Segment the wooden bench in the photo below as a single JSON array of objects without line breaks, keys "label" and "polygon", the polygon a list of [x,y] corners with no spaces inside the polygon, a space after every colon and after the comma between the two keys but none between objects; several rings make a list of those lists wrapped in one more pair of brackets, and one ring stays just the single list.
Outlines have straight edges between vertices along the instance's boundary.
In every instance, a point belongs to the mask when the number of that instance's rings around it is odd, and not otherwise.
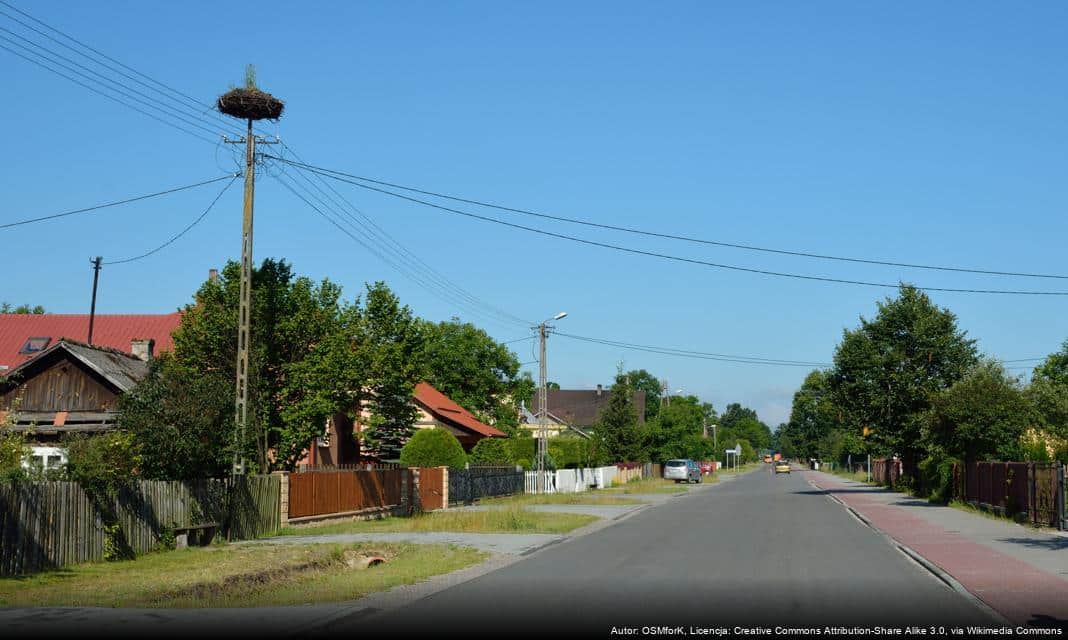
[{"label": "wooden bench", "polygon": [[178,549],[183,549],[189,546],[190,540],[192,534],[194,542],[200,546],[205,546],[210,543],[219,525],[215,522],[209,522],[200,524],[174,528],[176,547]]}]

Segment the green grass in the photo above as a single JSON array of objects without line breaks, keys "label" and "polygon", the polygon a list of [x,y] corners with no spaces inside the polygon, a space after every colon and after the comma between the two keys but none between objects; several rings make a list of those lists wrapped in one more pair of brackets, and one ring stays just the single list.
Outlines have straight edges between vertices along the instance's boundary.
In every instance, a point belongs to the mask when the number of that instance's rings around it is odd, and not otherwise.
[{"label": "green grass", "polygon": [[[629,494],[664,493],[672,494],[685,493],[691,485],[680,483],[676,483],[672,480],[666,480],[659,478],[649,478],[645,479],[632,481],[621,485],[617,485],[610,488],[601,490],[602,491],[625,495]],[[705,482],[713,481],[712,477],[708,477],[703,480]]]},{"label": "green grass", "polygon": [[641,500],[620,497],[595,491],[587,493],[547,494],[536,495],[532,494],[520,494],[512,496],[479,500],[479,504],[491,506],[508,505],[552,505],[556,504],[579,505],[596,505],[619,506],[644,504]]},{"label": "green grass", "polygon": [[[251,607],[346,601],[470,566],[488,557],[485,552],[448,545],[418,545],[402,543],[361,543],[330,545],[269,545],[213,546],[145,555],[134,561],[85,564],[23,578],[0,578],[0,605],[16,607],[33,606],[76,606],[160,608]],[[388,559],[384,564],[366,568],[355,562],[362,555],[377,555]]]},{"label": "green grass", "polygon": [[593,516],[577,514],[544,512],[528,510],[517,505],[509,508],[479,511],[448,511],[427,513],[404,518],[389,518],[365,521],[352,521],[340,523],[286,527],[279,531],[279,535],[287,536],[401,532],[456,532],[479,533],[565,533],[586,525],[598,519]]}]

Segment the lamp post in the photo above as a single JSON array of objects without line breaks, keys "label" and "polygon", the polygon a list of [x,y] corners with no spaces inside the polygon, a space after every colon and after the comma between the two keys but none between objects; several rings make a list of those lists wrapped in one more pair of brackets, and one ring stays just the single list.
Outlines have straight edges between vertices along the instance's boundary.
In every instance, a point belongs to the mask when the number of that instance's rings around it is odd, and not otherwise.
[{"label": "lamp post", "polygon": [[546,491],[545,464],[545,458],[547,451],[548,428],[547,423],[547,375],[546,352],[546,340],[549,327],[548,322],[560,320],[567,316],[567,312],[560,312],[551,318],[540,323],[536,328],[539,334],[540,346],[539,369],[539,437],[537,441],[536,460],[536,493],[541,494]]}]

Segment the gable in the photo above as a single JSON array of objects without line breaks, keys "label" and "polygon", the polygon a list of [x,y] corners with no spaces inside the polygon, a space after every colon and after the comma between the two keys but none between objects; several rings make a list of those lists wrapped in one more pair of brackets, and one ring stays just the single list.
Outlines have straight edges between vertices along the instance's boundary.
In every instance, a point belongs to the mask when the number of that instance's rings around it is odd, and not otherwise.
[{"label": "gable", "polygon": [[16,381],[8,382],[0,396],[0,408],[10,410],[16,398],[21,398],[19,412],[102,411],[114,411],[120,390],[95,371],[63,349],[59,349],[45,356],[47,360],[28,370]]}]

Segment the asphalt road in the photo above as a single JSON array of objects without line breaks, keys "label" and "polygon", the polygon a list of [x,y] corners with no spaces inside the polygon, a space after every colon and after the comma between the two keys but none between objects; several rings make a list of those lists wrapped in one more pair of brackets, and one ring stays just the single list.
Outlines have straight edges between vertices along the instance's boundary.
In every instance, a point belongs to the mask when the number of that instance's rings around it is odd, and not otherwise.
[{"label": "asphalt road", "polygon": [[739,625],[748,628],[851,626],[919,627],[998,626],[998,622],[970,600],[949,588],[794,472],[775,476],[762,469],[720,486],[705,488],[651,509],[643,510],[611,527],[537,552],[526,559],[397,609],[381,611],[369,609],[331,623],[326,633],[372,627],[398,633],[450,630],[468,635],[534,635],[560,631],[607,635],[625,628],[639,630],[648,626],[730,628]]}]

